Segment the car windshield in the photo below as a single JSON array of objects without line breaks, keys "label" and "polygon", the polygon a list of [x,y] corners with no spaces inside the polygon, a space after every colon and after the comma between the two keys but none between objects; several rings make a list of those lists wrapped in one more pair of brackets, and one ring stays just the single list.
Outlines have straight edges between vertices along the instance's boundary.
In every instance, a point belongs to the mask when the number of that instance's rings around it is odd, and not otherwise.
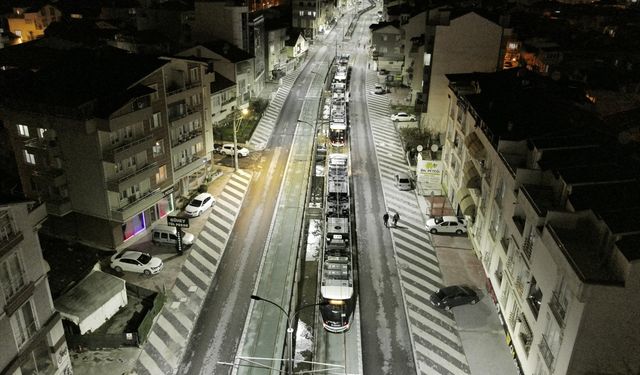
[{"label": "car windshield", "polygon": [[139,256],[138,261],[143,264],[147,264],[153,258],[148,254],[144,253]]},{"label": "car windshield", "polygon": [[409,183],[409,179],[405,178],[400,178],[399,181],[401,183]]},{"label": "car windshield", "polygon": [[198,207],[202,205],[202,201],[198,199],[193,199],[190,204],[192,206]]}]

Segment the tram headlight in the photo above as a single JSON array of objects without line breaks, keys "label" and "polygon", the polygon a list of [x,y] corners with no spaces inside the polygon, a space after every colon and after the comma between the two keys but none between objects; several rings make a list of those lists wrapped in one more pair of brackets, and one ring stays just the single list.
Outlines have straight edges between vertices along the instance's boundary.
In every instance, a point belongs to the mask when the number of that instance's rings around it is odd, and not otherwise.
[{"label": "tram headlight", "polygon": [[341,300],[331,300],[330,299],[329,304],[338,306],[346,304],[345,303],[345,301]]}]

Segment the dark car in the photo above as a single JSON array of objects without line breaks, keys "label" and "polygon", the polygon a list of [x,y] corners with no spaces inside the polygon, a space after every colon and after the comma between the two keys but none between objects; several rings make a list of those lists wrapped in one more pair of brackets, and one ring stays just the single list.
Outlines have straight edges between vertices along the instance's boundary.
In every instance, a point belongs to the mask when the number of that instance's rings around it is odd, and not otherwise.
[{"label": "dark car", "polygon": [[471,288],[464,286],[450,286],[441,289],[431,295],[430,300],[434,306],[448,310],[453,307],[466,304],[474,304],[478,302],[479,298],[476,292]]}]

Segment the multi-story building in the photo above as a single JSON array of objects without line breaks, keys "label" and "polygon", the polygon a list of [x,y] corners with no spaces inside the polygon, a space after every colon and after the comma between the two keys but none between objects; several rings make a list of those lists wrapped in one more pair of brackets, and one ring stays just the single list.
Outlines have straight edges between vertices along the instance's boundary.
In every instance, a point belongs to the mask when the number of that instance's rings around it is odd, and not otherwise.
[{"label": "multi-story building", "polygon": [[2,90],[4,94],[0,103],[4,124],[10,135],[24,192],[28,198],[45,200],[50,217],[47,223],[52,231],[104,247],[118,249],[176,208],[175,198],[186,195],[204,179],[207,157],[214,146],[204,136],[211,132],[210,87],[212,77],[205,62],[190,59],[145,57],[127,54],[116,49],[106,47],[98,51],[74,50],[25,78],[16,71],[6,72],[10,79]]},{"label": "multi-story building", "polygon": [[637,373],[640,368],[640,328],[635,319],[640,313],[640,222],[636,221],[640,200],[637,186],[640,181],[639,162],[624,151],[632,140],[628,137],[626,146],[619,144],[617,134],[612,134],[588,108],[585,93],[523,70],[514,69],[495,73],[455,74],[447,76],[450,83],[444,163],[443,186],[459,213],[469,217],[469,236],[486,274],[488,290],[501,313],[507,336],[523,372],[529,374]]},{"label": "multi-story building", "polygon": [[422,75],[414,75],[414,79],[421,76],[420,91],[412,93],[421,107],[422,112],[426,112],[420,119],[421,128],[444,134],[446,127],[447,90],[448,82],[444,74],[455,73],[478,72],[493,72],[502,66],[502,51],[505,35],[510,33],[510,29],[503,28],[498,22],[485,17],[473,11],[452,9],[447,7],[439,7],[427,11],[427,24],[424,41],[424,52],[421,65],[423,70]]},{"label": "multi-story building", "polygon": [[372,54],[374,62],[374,68],[380,70],[386,70],[395,76],[401,74],[404,63],[404,47],[403,43],[404,37],[404,31],[397,20],[392,22],[384,22],[370,25]]},{"label": "multi-story building", "polygon": [[0,372],[4,374],[47,374],[66,375],[72,373],[71,363],[60,314],[54,309],[47,277],[47,267],[43,258],[37,231],[47,215],[45,205],[32,202],[18,201],[1,197],[0,202],[0,331],[2,338],[0,342]]},{"label": "multi-story building", "polygon": [[221,75],[230,80],[235,82],[237,103],[235,104],[237,107],[244,108],[248,107],[251,98],[256,95],[256,91],[253,89],[255,73],[254,56],[228,42],[221,40],[202,43],[177,54],[179,56],[192,56],[202,61],[208,61],[212,66],[213,71],[215,71],[217,78]]},{"label": "multi-story building", "polygon": [[61,19],[62,13],[53,5],[44,3],[45,5],[25,7],[14,7],[13,12],[8,18],[9,31],[19,37],[19,43],[24,42],[31,41],[37,38],[44,36],[44,31],[51,23]]},{"label": "multi-story building", "polygon": [[315,39],[316,35],[325,33],[331,24],[335,22],[337,12],[335,2],[327,0],[307,0],[303,1],[291,1],[292,17],[292,27],[300,29],[304,31],[304,36],[308,39]]},{"label": "multi-story building", "polygon": [[[216,40],[222,40],[240,50],[253,57],[252,75],[247,83],[251,90],[251,96],[257,96],[263,91],[267,72],[265,60],[266,56],[266,41],[265,20],[263,8],[276,5],[276,2],[268,4],[264,1],[257,0],[249,1],[195,1],[195,12],[196,18],[193,26],[192,35],[195,42],[207,43]],[[227,78],[233,79],[232,75],[226,75]],[[241,89],[241,81],[236,81]]]}]

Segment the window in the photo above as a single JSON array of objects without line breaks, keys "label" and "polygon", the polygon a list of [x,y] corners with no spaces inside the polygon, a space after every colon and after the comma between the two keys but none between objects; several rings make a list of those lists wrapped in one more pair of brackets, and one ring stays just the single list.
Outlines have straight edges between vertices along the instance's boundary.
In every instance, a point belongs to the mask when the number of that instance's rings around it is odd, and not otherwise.
[{"label": "window", "polygon": [[189,69],[190,82],[193,83],[199,81],[199,72],[197,67],[194,67]]},{"label": "window", "polygon": [[37,133],[39,138],[42,139],[44,138],[44,135],[46,131],[46,129],[42,128],[37,128]]},{"label": "window", "polygon": [[157,157],[163,154],[164,152],[164,141],[165,140],[161,139],[157,141],[156,142],[153,147],[153,157]]},{"label": "window", "polygon": [[11,323],[14,333],[14,337],[19,348],[20,348],[38,331],[37,323],[33,309],[31,300],[29,300],[19,308],[11,317]]},{"label": "window", "polygon": [[313,15],[312,14],[312,11],[308,11],[307,14],[309,16]]},{"label": "window", "polygon": [[166,165],[162,165],[164,166],[159,167],[158,171],[156,174],[156,184],[159,184],[163,182],[167,179],[167,169]]},{"label": "window", "polygon": [[152,124],[151,128],[154,129],[160,127],[161,123],[161,113],[159,112],[157,112],[153,114],[152,120]]},{"label": "window", "polygon": [[29,137],[29,130],[28,126],[22,124],[18,124],[17,127],[18,132],[20,136],[27,137]]},{"label": "window", "polygon": [[9,255],[5,261],[0,265],[0,284],[2,287],[5,297],[8,299],[19,291],[25,285],[25,274],[22,262],[18,251],[13,253],[14,254]]},{"label": "window", "polygon": [[30,153],[26,150],[23,150],[25,162],[28,164],[34,165],[36,164],[35,159],[35,155]]},{"label": "window", "polygon": [[192,95],[190,99],[191,102],[191,106],[194,107],[198,106],[201,104],[200,95],[198,94],[194,94],[196,95]]},{"label": "window", "polygon": [[388,37],[387,35],[382,35],[382,39],[383,41],[387,41]]},{"label": "window", "polygon": [[299,12],[299,16],[304,16],[304,11],[302,10],[300,11]]}]

